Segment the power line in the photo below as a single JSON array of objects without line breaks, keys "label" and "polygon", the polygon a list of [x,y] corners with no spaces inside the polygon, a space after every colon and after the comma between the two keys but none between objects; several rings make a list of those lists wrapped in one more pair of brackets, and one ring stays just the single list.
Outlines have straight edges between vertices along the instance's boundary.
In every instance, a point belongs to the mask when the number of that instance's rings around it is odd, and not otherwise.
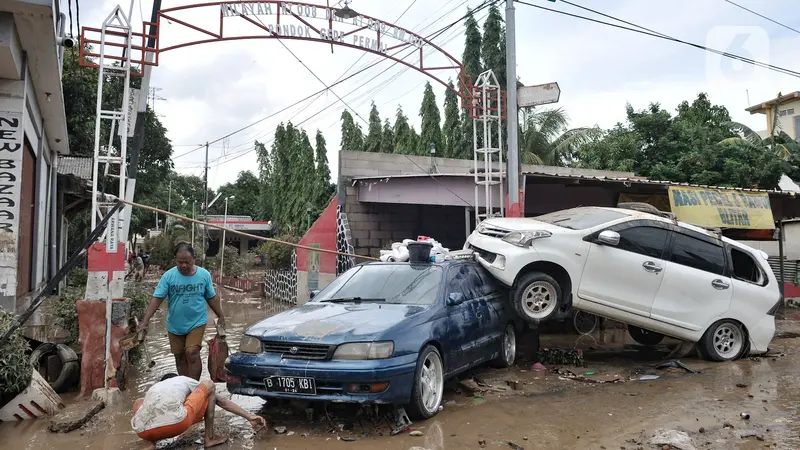
[{"label": "power line", "polygon": [[[764,68],[788,75],[800,78],[800,72],[795,71],[781,67],[757,61],[752,59],[710,48],[702,45],[689,42],[647,29],[641,26],[632,24],[640,29],[626,27],[620,25],[566,12],[540,6],[521,0],[514,0],[518,3],[543,10],[584,20],[646,35],[679,43],[720,55],[729,58],[737,60],[759,67]],[[585,7],[563,0],[562,2],[591,12],[595,11]],[[618,21],[631,24],[613,16],[603,15]]]},{"label": "power line", "polygon": [[785,28],[800,34],[800,30],[784,24],[752,10],[730,0],[723,0],[730,4],[753,14],[766,20]]}]

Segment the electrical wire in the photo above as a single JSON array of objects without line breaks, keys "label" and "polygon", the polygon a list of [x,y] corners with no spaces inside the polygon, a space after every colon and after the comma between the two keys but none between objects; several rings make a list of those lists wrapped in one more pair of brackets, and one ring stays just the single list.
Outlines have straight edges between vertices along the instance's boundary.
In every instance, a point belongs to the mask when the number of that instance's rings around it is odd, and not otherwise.
[{"label": "electrical wire", "polygon": [[[698,44],[686,41],[647,29],[644,27],[624,21],[613,16],[602,14],[606,17],[638,27],[636,28],[631,28],[608,22],[541,6],[537,5],[521,0],[516,0],[514,2],[535,8],[592,22],[642,34],[679,43],[720,55],[729,58],[737,60],[759,67],[775,71],[784,74],[800,78],[800,72],[761,62],[748,58],[714,49]],[[562,2],[581,9],[599,14],[601,13],[565,0],[561,0]]]},{"label": "electrical wire", "polygon": [[800,30],[784,24],[759,13],[743,6],[730,0],[723,0],[730,4],[753,14],[766,20],[785,28],[795,32],[796,33],[800,34]]}]

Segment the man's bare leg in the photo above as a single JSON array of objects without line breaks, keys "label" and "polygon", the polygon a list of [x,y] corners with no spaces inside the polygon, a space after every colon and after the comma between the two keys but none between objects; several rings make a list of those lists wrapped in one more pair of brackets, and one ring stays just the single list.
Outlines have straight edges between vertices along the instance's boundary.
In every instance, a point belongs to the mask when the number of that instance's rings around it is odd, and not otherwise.
[{"label": "man's bare leg", "polygon": [[180,354],[174,355],[175,357],[177,371],[179,376],[189,376],[189,369],[188,364],[185,352]]},{"label": "man's bare leg", "polygon": [[224,436],[214,436],[214,420],[216,403],[215,384],[209,380],[205,380],[201,383],[206,387],[208,394],[208,405],[204,416],[205,422],[205,433],[204,444],[205,448],[213,447],[224,443],[229,439]]},{"label": "man's bare leg", "polygon": [[200,354],[200,347],[192,347],[186,349],[185,356],[187,363],[188,373],[186,376],[199,380],[202,372],[202,362]]}]

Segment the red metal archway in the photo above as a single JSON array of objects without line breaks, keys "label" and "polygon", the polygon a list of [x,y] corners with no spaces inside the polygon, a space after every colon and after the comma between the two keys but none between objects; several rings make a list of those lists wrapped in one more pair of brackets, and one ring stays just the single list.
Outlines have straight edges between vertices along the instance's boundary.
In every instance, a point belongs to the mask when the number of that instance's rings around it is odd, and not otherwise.
[{"label": "red metal archway", "polygon": [[[399,26],[362,14],[350,19],[336,17],[337,8],[306,3],[271,0],[243,1],[230,0],[179,6],[160,10],[156,23],[144,21],[142,33],[134,33],[134,41],[142,43],[131,46],[131,59],[134,64],[159,66],[160,53],[206,43],[259,39],[278,39],[310,41],[356,49],[379,55],[420,72],[449,88],[442,74],[449,70],[454,70],[462,86],[466,86],[465,92],[456,91],[465,107],[470,104],[472,79],[464,74],[462,62],[426,38]],[[93,61],[100,56],[96,47],[100,44],[100,28],[83,27],[81,31],[80,64],[86,67],[98,67]],[[124,61],[123,33],[108,29],[106,33],[104,57],[113,60]],[[197,37],[164,44],[162,31],[165,20],[169,25],[178,24],[185,31],[194,33]],[[407,50],[418,51],[418,61],[405,60],[412,52],[397,58],[398,53]],[[144,49],[147,38],[156,38],[155,49]],[[262,16],[270,16],[275,20],[267,25],[261,19]],[[426,66],[425,59],[434,59],[439,63]],[[154,25],[156,30],[154,35],[147,32],[149,25]],[[434,54],[426,57],[424,49],[432,49]],[[241,32],[243,24],[253,32]],[[151,62],[145,56],[152,53]],[[205,24],[197,24],[205,18]],[[115,36],[120,42],[113,42]]]}]

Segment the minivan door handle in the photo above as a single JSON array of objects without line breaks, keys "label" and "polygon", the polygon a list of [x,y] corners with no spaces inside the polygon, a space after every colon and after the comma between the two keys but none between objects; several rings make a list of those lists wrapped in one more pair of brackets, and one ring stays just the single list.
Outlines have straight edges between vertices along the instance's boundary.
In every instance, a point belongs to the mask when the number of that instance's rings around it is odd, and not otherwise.
[{"label": "minivan door handle", "polygon": [[658,273],[660,272],[664,269],[655,263],[651,261],[647,261],[642,264],[642,266],[646,272],[647,271],[653,273]]},{"label": "minivan door handle", "polygon": [[718,290],[724,290],[729,288],[730,287],[729,283],[726,282],[720,279],[714,279],[711,283],[714,288]]}]

